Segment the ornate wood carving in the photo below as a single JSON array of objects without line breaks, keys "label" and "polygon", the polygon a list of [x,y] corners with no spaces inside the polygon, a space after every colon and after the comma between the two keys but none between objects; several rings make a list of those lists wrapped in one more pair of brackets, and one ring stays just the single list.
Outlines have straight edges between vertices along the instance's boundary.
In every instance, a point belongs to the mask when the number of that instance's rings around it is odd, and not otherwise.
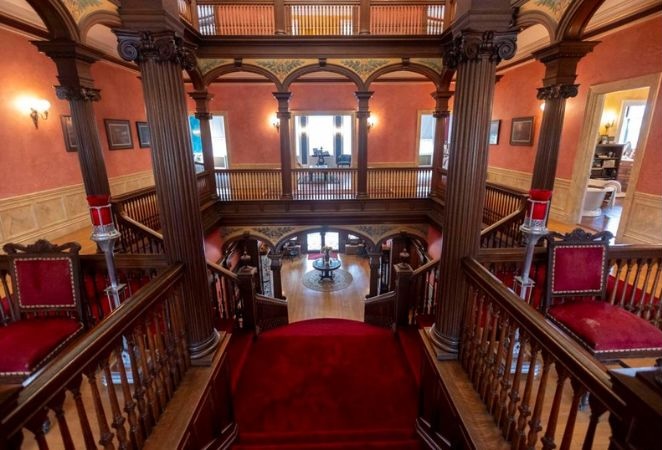
[{"label": "ornate wood carving", "polygon": [[507,60],[514,56],[516,49],[516,36],[515,32],[502,32],[486,31],[482,32],[464,31],[454,38],[444,49],[444,55],[443,59],[447,67],[454,69],[467,62],[487,58],[491,62],[498,63],[502,60]]}]

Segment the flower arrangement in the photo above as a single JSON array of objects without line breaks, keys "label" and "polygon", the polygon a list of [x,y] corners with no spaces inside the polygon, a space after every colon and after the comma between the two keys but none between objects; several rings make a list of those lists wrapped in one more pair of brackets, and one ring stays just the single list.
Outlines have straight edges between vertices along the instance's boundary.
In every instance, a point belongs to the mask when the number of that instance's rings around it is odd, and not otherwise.
[{"label": "flower arrangement", "polygon": [[324,260],[328,261],[330,258],[330,253],[332,249],[332,247],[328,246],[323,246],[321,250],[322,250],[324,256]]}]

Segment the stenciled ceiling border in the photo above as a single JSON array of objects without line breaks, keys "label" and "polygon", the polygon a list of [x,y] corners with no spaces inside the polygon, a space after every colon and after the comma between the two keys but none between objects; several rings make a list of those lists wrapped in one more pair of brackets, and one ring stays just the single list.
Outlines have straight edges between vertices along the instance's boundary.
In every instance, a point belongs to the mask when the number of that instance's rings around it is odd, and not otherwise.
[{"label": "stenciled ceiling border", "polygon": [[102,10],[113,11],[113,12],[117,11],[117,6],[108,0],[61,0],[64,5],[69,11],[76,22],[79,23],[84,16]]},{"label": "stenciled ceiling border", "polygon": [[540,11],[555,19],[557,23],[558,23],[572,1],[570,0],[532,0],[522,5],[521,10],[522,12],[529,11]]}]

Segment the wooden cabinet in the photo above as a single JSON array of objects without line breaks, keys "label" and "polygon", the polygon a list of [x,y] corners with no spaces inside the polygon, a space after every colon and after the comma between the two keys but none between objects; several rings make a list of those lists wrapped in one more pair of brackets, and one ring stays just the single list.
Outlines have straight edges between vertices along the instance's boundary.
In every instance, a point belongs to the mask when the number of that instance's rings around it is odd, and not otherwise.
[{"label": "wooden cabinet", "polygon": [[623,149],[626,144],[598,144],[595,149],[591,169],[590,178],[594,179],[613,180],[617,179]]}]

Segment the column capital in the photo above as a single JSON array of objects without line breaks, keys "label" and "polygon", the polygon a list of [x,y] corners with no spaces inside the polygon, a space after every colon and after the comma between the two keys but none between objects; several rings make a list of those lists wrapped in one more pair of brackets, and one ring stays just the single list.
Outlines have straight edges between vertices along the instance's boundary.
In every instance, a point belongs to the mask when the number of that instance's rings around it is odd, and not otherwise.
[{"label": "column capital", "polygon": [[599,42],[591,41],[561,41],[534,52],[533,53],[534,58],[544,64],[546,69],[543,85],[547,86],[559,84],[573,85],[576,79],[576,70],[579,60],[592,50]]},{"label": "column capital", "polygon": [[562,98],[565,99],[577,96],[579,84],[556,84],[554,85],[550,85],[538,88],[537,99],[544,100],[549,100]]},{"label": "column capital", "polygon": [[292,94],[292,92],[274,92],[273,94],[274,98],[276,98],[279,103],[279,106],[282,102],[283,103],[287,104],[291,98]]},{"label": "column capital", "polygon": [[209,112],[204,112],[196,111],[194,114],[195,117],[199,120],[211,120],[213,116],[213,114]]},{"label": "column capital", "polygon": [[154,60],[161,63],[170,62],[181,66],[186,70],[192,70],[196,64],[195,56],[193,52],[194,47],[190,44],[185,42],[176,32],[168,30],[156,32],[146,31],[136,31],[123,29],[113,30],[118,38],[118,53],[124,60],[139,62],[146,60]]},{"label": "column capital", "polygon": [[454,95],[454,91],[436,90],[438,91],[433,92],[430,94],[435,100],[435,109],[433,113],[433,117],[437,118],[450,117],[450,112],[448,108],[449,99]]},{"label": "column capital", "polygon": [[212,115],[209,111],[209,105],[210,101],[214,98],[214,95],[210,93],[206,90],[200,91],[192,91],[187,94],[195,101],[196,107],[195,115],[197,119],[207,120],[211,119]]},{"label": "column capital", "polygon": [[83,101],[88,101],[92,102],[101,100],[100,90],[95,88],[79,87],[55,86],[55,89],[57,97],[62,100],[66,100],[70,101],[74,100]]},{"label": "column capital", "polygon": [[359,109],[364,108],[367,110],[369,103],[370,98],[371,98],[374,93],[374,91],[355,91],[355,96],[358,101]]},{"label": "column capital", "polygon": [[475,32],[477,31],[463,30],[455,38],[445,44],[443,51],[444,54],[443,59],[447,67],[454,69],[467,62],[474,61],[485,58],[498,63],[502,60],[507,60],[514,56],[516,49],[516,32],[512,31],[499,32],[491,31]]}]

